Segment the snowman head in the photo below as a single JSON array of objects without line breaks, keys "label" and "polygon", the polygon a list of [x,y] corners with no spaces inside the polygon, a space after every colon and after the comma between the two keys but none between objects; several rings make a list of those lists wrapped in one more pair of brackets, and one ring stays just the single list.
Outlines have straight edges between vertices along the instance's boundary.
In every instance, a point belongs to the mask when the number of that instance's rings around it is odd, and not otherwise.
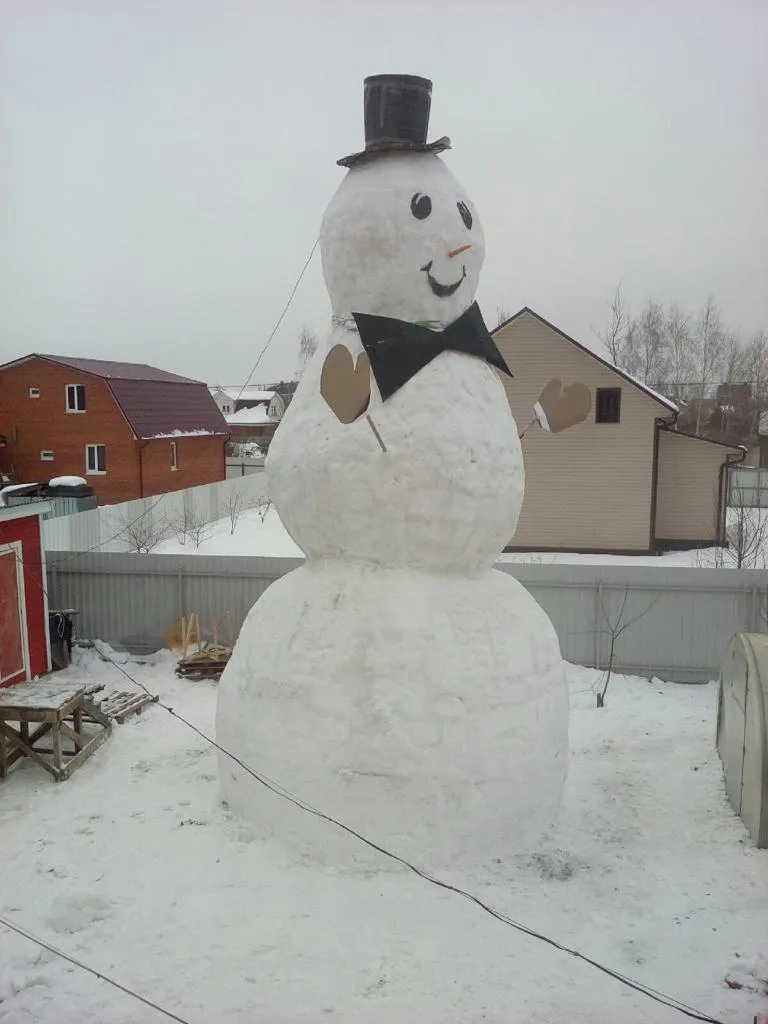
[{"label": "snowman head", "polygon": [[445,325],[454,321],[473,303],[484,255],[484,236],[474,205],[438,155],[431,152],[393,152],[380,154],[351,167],[325,213],[319,235],[323,269],[334,315],[347,318],[353,312],[393,317],[413,322],[428,321]]}]

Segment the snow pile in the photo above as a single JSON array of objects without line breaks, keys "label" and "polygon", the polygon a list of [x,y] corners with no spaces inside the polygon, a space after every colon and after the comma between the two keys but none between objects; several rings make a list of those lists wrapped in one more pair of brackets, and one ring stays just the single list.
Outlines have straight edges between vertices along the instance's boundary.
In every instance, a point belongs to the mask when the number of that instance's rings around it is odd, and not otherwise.
[{"label": "snow pile", "polygon": [[268,409],[268,405],[263,404],[242,409],[226,415],[226,420],[229,425],[244,425],[248,426],[269,424],[275,422],[275,419],[269,416]]},{"label": "snow pile", "polygon": [[82,487],[87,486],[87,482],[84,478],[77,476],[61,476],[52,478],[48,482],[49,487]]},{"label": "snow pile", "polygon": [[[380,860],[381,870],[362,876],[284,863],[278,836],[260,842],[219,804],[214,750],[156,706],[115,729],[110,740],[67,782],[57,786],[31,762],[15,767],[0,788],[0,913],[195,1024],[317,1024],[382,1024],[417,1019],[425,1024],[555,1024],[671,1024],[685,1019],[570,958],[493,920],[476,907]],[[560,820],[530,857],[503,858],[472,874],[450,877],[509,915],[729,1024],[742,1024],[768,1011],[765,921],[768,851],[755,851],[724,799],[721,770],[713,745],[716,688],[615,677],[603,711],[594,708],[595,671],[571,667],[571,767]],[[0,926],[0,1023],[5,1024],[157,1024],[163,1017]],[[213,727],[215,687],[174,678],[172,656],[166,652],[147,665],[125,662],[126,669],[209,735]],[[128,689],[128,679],[92,652],[76,652],[76,665],[55,678],[105,682],[109,688]],[[264,808],[270,821],[280,800]]]}]

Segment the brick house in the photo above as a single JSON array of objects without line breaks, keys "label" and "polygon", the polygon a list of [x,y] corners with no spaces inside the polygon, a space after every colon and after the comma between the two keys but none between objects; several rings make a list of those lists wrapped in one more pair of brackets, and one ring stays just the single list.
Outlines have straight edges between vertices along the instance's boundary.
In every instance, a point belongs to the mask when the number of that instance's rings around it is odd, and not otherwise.
[{"label": "brick house", "polygon": [[0,471],[20,482],[44,482],[50,477],[69,475],[84,476],[102,504],[110,504],[225,479],[225,450],[228,434],[226,423],[204,383],[140,364],[33,354],[0,366]]}]

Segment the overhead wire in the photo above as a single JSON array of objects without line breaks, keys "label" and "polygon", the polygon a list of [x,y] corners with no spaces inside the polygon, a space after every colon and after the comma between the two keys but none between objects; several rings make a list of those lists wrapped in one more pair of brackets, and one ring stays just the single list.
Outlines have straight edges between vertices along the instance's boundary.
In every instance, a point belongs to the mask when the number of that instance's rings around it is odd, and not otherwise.
[{"label": "overhead wire", "polygon": [[[302,810],[337,827],[375,851],[406,868],[424,881],[466,899],[500,922],[530,937],[542,942],[583,962],[613,979],[652,1000],[704,1024],[725,1024],[722,1020],[707,1015],[681,1001],[605,965],[593,958],[508,916],[469,891],[441,879],[381,845],[334,817],[314,807],[267,776],[258,772],[166,703],[156,698],[156,704],[241,768],[256,781],[274,794],[287,800]],[[98,652],[135,685],[155,698],[149,689],[115,660],[102,652]]]},{"label": "overhead wire", "polygon": [[[157,699],[156,704],[237,765],[257,782],[275,795],[287,800],[300,809],[338,828],[383,856],[397,863],[428,883],[466,899],[493,918],[519,932],[544,943],[583,962],[611,978],[652,1000],[704,1024],[725,1024],[720,1020],[702,1013],[681,1001],[609,967],[571,947],[508,916],[469,891],[445,881],[422,869],[330,815],[314,807],[265,775],[258,772],[170,706]],[[39,945],[181,1024],[190,1024],[187,1021],[60,950],[0,915],[0,923]],[[247,387],[286,314],[318,244],[316,239],[279,317],[238,395],[238,400]],[[84,551],[74,553],[73,557],[95,550],[114,540],[151,511],[166,495],[160,495],[154,503],[127,526],[123,526],[115,535]],[[154,697],[146,686],[138,680],[114,659],[100,651],[99,655],[115,667],[136,686]],[[65,558],[49,565],[53,567],[69,560]],[[40,581],[40,585],[47,597],[45,585]],[[16,552],[17,559],[22,562],[21,556]]]},{"label": "overhead wire", "polygon": [[168,1018],[181,1024],[191,1024],[188,1020],[156,1003],[113,978],[97,970],[89,965],[60,949],[4,916],[0,913],[0,924],[78,968],[103,981],[129,996],[164,1015]]},{"label": "overhead wire", "polygon": [[[240,398],[251,380],[263,357],[269,348],[281,324],[287,313],[319,243],[319,238],[316,238],[293,286],[286,302],[276,322],[250,371],[247,380],[241,388],[236,401]],[[151,505],[140,513],[131,521],[122,525],[115,533],[94,545],[48,563],[50,569],[66,563],[82,555],[94,552],[118,539],[123,536],[154,510],[165,498],[165,493],[161,493]],[[200,451],[187,467],[182,467],[177,481],[192,470],[205,452]]]},{"label": "overhead wire", "polygon": [[[441,879],[388,849],[332,816],[316,808],[264,774],[258,772],[212,737],[160,699],[122,665],[102,649],[97,650],[99,656],[114,667],[134,685],[152,697],[155,704],[233,762],[267,790],[317,818],[335,826],[376,852],[400,865],[430,884],[466,899],[493,918],[519,932],[544,943],[583,962],[618,982],[656,1002],[704,1024],[726,1024],[722,1020],[707,1015],[679,1000],[607,966],[583,953],[543,933],[508,916],[469,891]],[[47,590],[42,582],[36,581],[46,596]],[[23,565],[23,558],[13,549],[18,561]],[[25,937],[34,939],[31,933]]]}]

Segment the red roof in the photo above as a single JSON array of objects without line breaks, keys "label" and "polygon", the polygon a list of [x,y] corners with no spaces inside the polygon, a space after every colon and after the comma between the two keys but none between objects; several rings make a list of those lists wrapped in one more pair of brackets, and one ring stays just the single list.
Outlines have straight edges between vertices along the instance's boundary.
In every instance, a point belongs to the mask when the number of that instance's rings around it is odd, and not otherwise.
[{"label": "red roof", "polygon": [[137,438],[147,439],[159,436],[206,434],[229,434],[227,424],[205,383],[164,371],[144,364],[33,354],[3,365],[0,369],[36,358],[68,367],[79,372],[97,376],[104,380]]}]

